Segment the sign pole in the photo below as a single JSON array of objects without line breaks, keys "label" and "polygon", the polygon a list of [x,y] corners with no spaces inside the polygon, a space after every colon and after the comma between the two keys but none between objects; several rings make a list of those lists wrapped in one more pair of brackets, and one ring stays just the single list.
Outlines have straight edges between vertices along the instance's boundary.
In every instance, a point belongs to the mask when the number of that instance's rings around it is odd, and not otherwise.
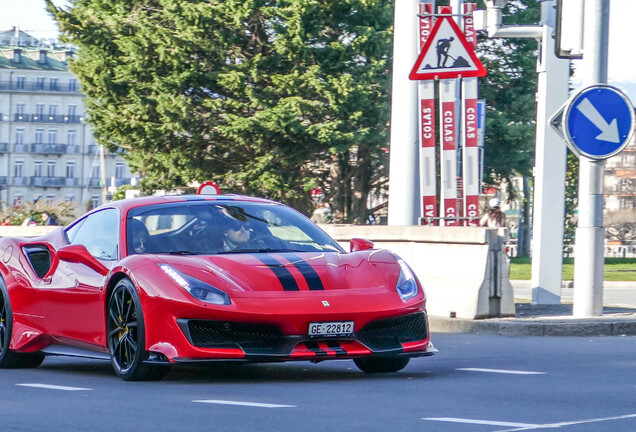
[{"label": "sign pole", "polygon": [[[479,196],[481,189],[481,178],[479,174],[479,153],[477,124],[478,120],[477,106],[478,102],[478,78],[462,78],[462,134],[463,152],[462,162],[463,172],[464,200],[464,214],[467,218],[466,226],[479,226]],[[463,3],[462,10],[464,15],[462,27],[467,40],[473,49],[476,49],[476,35],[473,24],[472,14],[476,7],[476,3]]]},{"label": "sign pole", "polygon": [[440,109],[440,144],[441,206],[442,208],[441,215],[444,226],[455,226],[458,224],[457,187],[457,100],[458,99],[456,79],[444,79],[440,81],[439,89]]},{"label": "sign pole", "polygon": [[417,83],[406,79],[418,55],[417,35],[418,27],[418,16],[414,13],[417,9],[418,0],[395,0],[392,85],[390,143],[388,225],[418,225],[420,210],[419,202],[418,163],[419,158],[417,101]]},{"label": "sign pole", "polygon": [[[437,208],[436,151],[435,126],[435,81],[431,79],[418,82],[419,100],[418,106],[419,110],[420,167],[421,220],[423,225],[436,225]],[[424,0],[419,5],[419,47],[421,51],[430,35],[434,22],[433,14],[435,9],[435,0]]]},{"label": "sign pole", "polygon": [[[604,160],[591,160],[585,157],[579,157],[579,217],[575,237],[574,301],[573,317],[600,316],[603,310],[604,244],[603,211],[604,204],[603,199]],[[610,0],[586,0],[584,13],[585,19],[583,71],[583,86],[607,83],[608,38]]]}]

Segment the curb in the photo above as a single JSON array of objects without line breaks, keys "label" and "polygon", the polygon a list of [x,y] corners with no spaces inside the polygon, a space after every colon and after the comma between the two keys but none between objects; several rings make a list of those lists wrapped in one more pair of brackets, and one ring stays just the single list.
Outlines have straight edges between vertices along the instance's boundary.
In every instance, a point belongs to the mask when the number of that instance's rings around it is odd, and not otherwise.
[{"label": "curb", "polygon": [[617,319],[610,317],[606,319],[600,318],[585,320],[556,319],[552,320],[524,320],[488,319],[482,320],[456,319],[429,316],[429,325],[431,333],[465,333],[512,336],[636,336],[636,319]]}]

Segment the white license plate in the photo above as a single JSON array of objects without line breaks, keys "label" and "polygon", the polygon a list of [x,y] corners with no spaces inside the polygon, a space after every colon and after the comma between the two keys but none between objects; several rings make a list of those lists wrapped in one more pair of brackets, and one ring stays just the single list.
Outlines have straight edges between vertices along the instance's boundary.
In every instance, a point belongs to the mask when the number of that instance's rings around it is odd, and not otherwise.
[{"label": "white license plate", "polygon": [[336,336],[347,336],[353,334],[354,330],[354,321],[339,321],[337,322],[315,322],[309,323],[309,328],[308,332],[309,336],[321,336],[325,337]]}]

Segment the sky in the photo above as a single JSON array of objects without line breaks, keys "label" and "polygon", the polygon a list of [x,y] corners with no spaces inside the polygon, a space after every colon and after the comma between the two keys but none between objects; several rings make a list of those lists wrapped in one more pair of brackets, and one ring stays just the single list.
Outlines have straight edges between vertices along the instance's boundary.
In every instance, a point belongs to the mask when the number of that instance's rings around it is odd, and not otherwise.
[{"label": "sky", "polygon": [[[636,104],[636,62],[633,55],[633,37],[627,30],[633,26],[636,15],[636,0],[610,0],[610,15],[609,56],[608,67],[609,83],[624,91],[633,103]],[[46,37],[54,39],[57,35],[57,28],[53,20],[46,13],[44,0],[0,0],[0,30],[7,30],[18,24],[20,28],[35,37],[41,38]],[[66,0],[52,0],[58,6],[66,6],[71,3]],[[581,60],[574,60],[575,69],[581,65]],[[577,82],[576,75],[572,86],[577,90]]]}]

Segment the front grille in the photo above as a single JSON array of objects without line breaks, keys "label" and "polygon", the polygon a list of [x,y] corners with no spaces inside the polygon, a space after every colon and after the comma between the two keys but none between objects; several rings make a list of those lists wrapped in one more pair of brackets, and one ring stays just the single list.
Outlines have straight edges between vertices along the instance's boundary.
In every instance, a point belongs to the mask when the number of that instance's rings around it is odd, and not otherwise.
[{"label": "front grille", "polygon": [[202,348],[240,348],[247,352],[256,350],[261,351],[266,351],[282,345],[284,339],[282,331],[276,326],[264,324],[242,323],[223,321],[193,320],[189,320],[187,326],[191,342],[194,346]]},{"label": "front grille", "polygon": [[356,334],[357,338],[364,344],[374,351],[401,348],[401,343],[419,341],[424,340],[428,338],[428,332],[426,316],[423,312],[384,320],[375,321],[368,324]]}]

